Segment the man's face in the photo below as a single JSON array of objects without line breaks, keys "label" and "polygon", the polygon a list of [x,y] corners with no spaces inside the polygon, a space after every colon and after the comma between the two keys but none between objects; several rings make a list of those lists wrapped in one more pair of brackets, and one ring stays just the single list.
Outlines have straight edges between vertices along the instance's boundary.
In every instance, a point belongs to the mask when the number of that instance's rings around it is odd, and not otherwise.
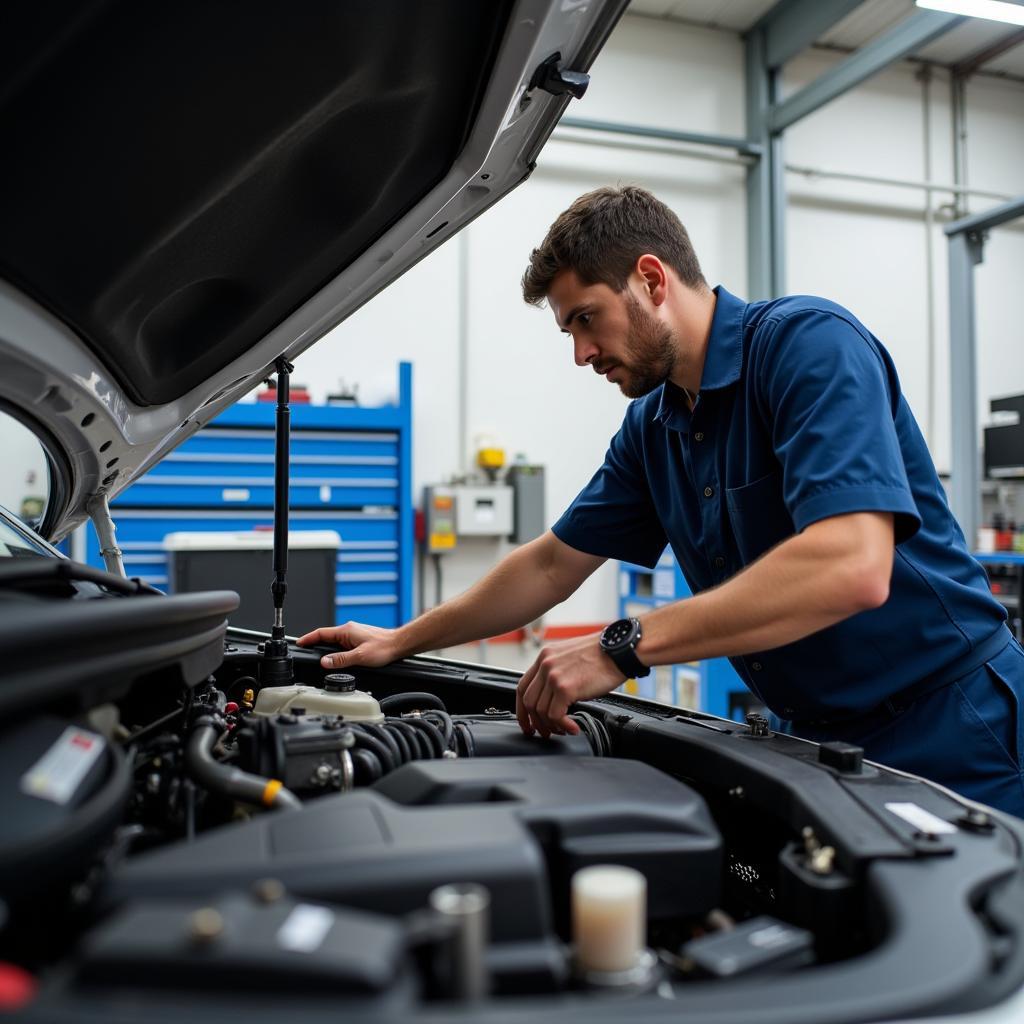
[{"label": "man's face", "polygon": [[575,362],[581,366],[589,365],[609,381],[618,385],[623,394],[630,398],[639,398],[660,386],[671,373],[675,362],[676,346],[672,331],[646,310],[628,287],[621,294],[604,284],[584,285],[573,270],[564,270],[554,277],[548,298],[558,326],[573,338]]}]

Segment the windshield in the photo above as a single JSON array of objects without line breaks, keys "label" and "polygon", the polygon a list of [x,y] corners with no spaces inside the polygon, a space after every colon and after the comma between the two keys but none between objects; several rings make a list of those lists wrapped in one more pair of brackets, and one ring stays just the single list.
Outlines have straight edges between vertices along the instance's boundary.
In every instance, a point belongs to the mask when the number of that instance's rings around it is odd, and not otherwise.
[{"label": "windshield", "polygon": [[[38,530],[43,521],[50,497],[50,472],[45,450],[40,440],[27,426],[5,409],[0,406],[0,506],[33,530]],[[6,531],[0,537],[6,542]]]},{"label": "windshield", "polygon": [[0,508],[0,559],[29,558],[52,558],[53,556],[42,544],[35,541],[28,535],[16,529],[5,519],[11,515],[6,509]]}]

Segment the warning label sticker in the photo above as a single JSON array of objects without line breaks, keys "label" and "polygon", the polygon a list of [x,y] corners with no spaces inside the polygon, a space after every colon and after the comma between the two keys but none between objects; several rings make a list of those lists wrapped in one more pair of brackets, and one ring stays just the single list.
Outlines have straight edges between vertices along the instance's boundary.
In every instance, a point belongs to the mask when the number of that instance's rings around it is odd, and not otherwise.
[{"label": "warning label sticker", "polygon": [[909,802],[890,802],[885,804],[886,809],[904,820],[923,833],[930,835],[952,834],[957,832],[958,828],[951,823],[940,818],[916,804]]},{"label": "warning label sticker", "polygon": [[326,907],[299,903],[291,912],[279,929],[277,935],[278,944],[284,949],[295,952],[310,953],[314,952],[321,946],[335,919],[334,913]]},{"label": "warning label sticker", "polygon": [[49,749],[21,778],[21,789],[26,794],[60,804],[65,804],[71,800],[89,771],[103,753],[106,743],[104,737],[70,725]]}]

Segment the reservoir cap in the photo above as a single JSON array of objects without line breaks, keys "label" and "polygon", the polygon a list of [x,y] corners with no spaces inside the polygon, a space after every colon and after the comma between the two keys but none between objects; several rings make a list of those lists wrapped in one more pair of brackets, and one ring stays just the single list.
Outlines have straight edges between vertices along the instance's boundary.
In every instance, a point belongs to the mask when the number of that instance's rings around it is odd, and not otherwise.
[{"label": "reservoir cap", "polygon": [[326,675],[323,680],[322,687],[325,691],[342,693],[349,692],[354,692],[356,688],[356,680],[353,675],[339,672]]}]

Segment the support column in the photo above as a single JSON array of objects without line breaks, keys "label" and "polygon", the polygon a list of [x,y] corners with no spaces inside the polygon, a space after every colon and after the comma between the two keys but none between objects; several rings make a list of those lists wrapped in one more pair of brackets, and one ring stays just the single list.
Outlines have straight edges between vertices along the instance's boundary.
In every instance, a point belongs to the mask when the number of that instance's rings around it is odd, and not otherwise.
[{"label": "support column", "polygon": [[979,483],[981,478],[978,438],[974,268],[983,258],[984,234],[980,231],[966,231],[949,237],[950,360],[952,440],[950,497],[952,510],[964,533],[970,550],[976,547],[980,513]]},{"label": "support column", "polygon": [[768,129],[769,114],[777,98],[779,72],[767,65],[765,31],[755,29],[745,37],[746,121],[748,140],[759,147],[760,157],[747,171],[747,257],[748,273],[747,296],[752,300],[781,296],[785,288],[785,193],[783,140],[781,134],[773,136]]}]

